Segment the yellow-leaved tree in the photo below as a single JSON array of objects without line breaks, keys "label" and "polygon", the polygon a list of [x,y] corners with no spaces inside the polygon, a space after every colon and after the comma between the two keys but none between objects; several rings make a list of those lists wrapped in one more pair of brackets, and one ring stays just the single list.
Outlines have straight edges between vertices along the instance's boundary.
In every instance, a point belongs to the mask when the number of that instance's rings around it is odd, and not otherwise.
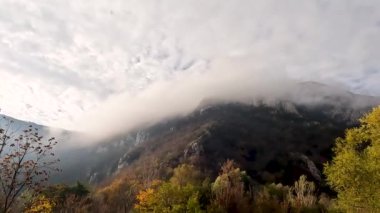
[{"label": "yellow-leaved tree", "polygon": [[380,212],[380,106],[360,119],[360,126],[355,128],[348,129],[344,138],[337,138],[335,146],[333,150],[335,155],[330,163],[326,163],[324,173],[326,174],[328,184],[338,193],[337,204],[338,208],[350,212]]},{"label": "yellow-leaved tree", "polygon": [[136,197],[137,201],[134,211],[143,213],[147,212],[178,213],[186,212],[193,213],[198,213],[202,212],[200,202],[201,179],[200,178],[201,173],[192,165],[183,164],[174,169],[174,173],[169,182],[154,181],[149,188],[140,191]]}]

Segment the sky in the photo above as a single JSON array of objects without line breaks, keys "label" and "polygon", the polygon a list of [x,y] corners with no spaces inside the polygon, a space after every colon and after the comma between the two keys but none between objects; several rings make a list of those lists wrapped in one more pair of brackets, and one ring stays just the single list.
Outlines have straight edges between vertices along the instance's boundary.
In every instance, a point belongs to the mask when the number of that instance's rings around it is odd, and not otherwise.
[{"label": "sky", "polygon": [[[204,90],[211,91],[223,88],[235,88],[243,85],[268,83],[266,88],[286,84],[280,79],[288,79],[300,81],[315,81],[339,86],[360,94],[380,96],[380,2],[376,0],[209,0],[68,0],[0,0],[0,103],[1,113],[21,119],[61,128],[74,129],[85,120],[98,116],[100,111],[107,111],[100,117],[106,117],[116,106],[119,113],[125,108],[130,108],[129,113],[135,112],[137,108],[160,107],[165,109],[165,100],[170,104],[179,103],[191,105],[187,111],[197,102],[206,97],[198,96],[190,103],[185,101],[195,93],[181,91],[193,90],[200,94]],[[158,113],[144,110],[139,113]],[[236,95],[238,90],[231,92],[230,96]]]}]

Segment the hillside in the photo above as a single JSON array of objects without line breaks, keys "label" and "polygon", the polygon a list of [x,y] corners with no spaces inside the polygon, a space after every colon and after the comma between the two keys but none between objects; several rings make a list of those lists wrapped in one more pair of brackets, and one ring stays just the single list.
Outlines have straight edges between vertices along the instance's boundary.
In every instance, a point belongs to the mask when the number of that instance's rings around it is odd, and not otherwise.
[{"label": "hillside", "polygon": [[[211,176],[216,176],[221,163],[228,159],[233,159],[254,179],[259,182],[275,182],[292,183],[302,174],[306,174],[316,182],[321,182],[321,165],[331,158],[331,149],[336,137],[343,136],[345,128],[356,125],[358,117],[371,108],[379,99],[347,93],[349,96],[327,96],[329,102],[323,101],[317,103],[297,103],[291,100],[283,100],[270,105],[262,103],[255,104],[239,103],[215,103],[211,101],[206,101],[197,109],[189,115],[172,119],[119,136],[94,146],[75,150],[63,156],[66,162],[63,168],[65,172],[58,180],[71,182],[79,179],[93,183],[99,183],[127,168],[141,165],[145,162],[154,160],[159,162],[157,166],[163,168],[173,168],[181,163],[191,163],[196,165]],[[350,104],[364,98],[370,99],[372,103],[358,107]]]},{"label": "hillside", "polygon": [[138,165],[147,159],[153,157],[159,160],[163,167],[174,167],[178,164],[188,162],[196,165],[213,176],[217,175],[217,169],[227,159],[233,159],[254,179],[261,182],[293,182],[302,174],[308,174],[317,181],[321,180],[319,171],[314,168],[321,169],[323,163],[331,157],[330,150],[335,138],[343,135],[344,129],[354,124],[349,120],[335,119],[329,114],[323,114],[328,108],[309,108],[302,106],[294,106],[295,112],[288,111],[285,106],[280,105],[275,107],[261,106],[254,106],[230,103],[211,107],[205,110],[200,110],[185,118],[167,122],[145,130],[145,134],[149,135],[149,139],[139,143],[125,153],[123,157],[119,159],[117,168],[126,167],[132,164]]},{"label": "hillside", "polygon": [[[182,163],[190,163],[194,164],[212,177],[217,176],[219,166],[227,159],[232,159],[256,181],[263,183],[268,182],[274,182],[293,183],[301,174],[306,174],[317,183],[323,179],[320,172],[323,164],[331,158],[331,149],[336,137],[343,136],[345,129],[357,124],[357,119],[372,107],[380,103],[379,98],[354,94],[349,92],[313,82],[306,82],[300,84],[285,98],[269,102],[261,101],[242,103],[210,100],[205,100],[189,115],[169,119],[147,127],[139,128],[94,144],[83,146],[83,137],[70,142],[78,133],[64,131],[58,136],[60,143],[57,151],[62,163],[63,172],[53,177],[52,181],[71,183],[77,180],[93,183],[100,183],[111,178],[127,168],[138,167],[148,161],[157,161],[160,168],[173,168]],[[48,133],[50,128],[14,119],[16,124],[20,129],[32,125]]]},{"label": "hillside", "polygon": [[[291,212],[306,208],[313,209],[317,212],[323,212],[333,208],[333,203],[338,191],[331,184],[331,175],[326,177],[321,173],[325,163],[332,160],[332,148],[337,137],[342,137],[347,129],[359,125],[358,118],[380,103],[380,99],[375,97],[360,95],[314,83],[304,83],[292,92],[278,99],[257,99],[253,101],[234,102],[211,99],[203,100],[195,110],[189,114],[170,118],[144,127],[139,127],[100,142],[91,141],[89,137],[80,132],[56,131],[48,127],[18,120],[14,120],[12,132],[33,126],[49,136],[55,132],[60,143],[56,150],[56,154],[61,160],[59,166],[64,172],[55,173],[47,187],[43,189],[41,200],[46,196],[58,204],[53,209],[80,209],[84,212],[127,212],[132,209],[151,212],[151,207],[162,213],[167,208],[171,212],[175,205],[183,212],[189,208],[194,208],[190,212],[201,210],[208,212],[218,212],[222,208],[229,212],[247,212],[252,208],[261,212],[282,212],[291,208]],[[361,152],[372,144],[359,138],[358,145],[354,147],[354,153]],[[373,110],[374,114],[366,119],[377,121],[379,111]],[[310,190],[308,194],[298,199],[299,190]],[[226,204],[223,195],[235,197]],[[2,121],[3,125],[13,118],[5,117]],[[366,164],[350,164],[355,169]],[[368,129],[362,123],[360,128]],[[343,176],[338,173],[336,180]],[[161,205],[166,199],[169,203]],[[361,192],[365,197],[369,193]],[[86,189],[87,184],[92,190]],[[371,191],[371,187],[366,188]]]}]

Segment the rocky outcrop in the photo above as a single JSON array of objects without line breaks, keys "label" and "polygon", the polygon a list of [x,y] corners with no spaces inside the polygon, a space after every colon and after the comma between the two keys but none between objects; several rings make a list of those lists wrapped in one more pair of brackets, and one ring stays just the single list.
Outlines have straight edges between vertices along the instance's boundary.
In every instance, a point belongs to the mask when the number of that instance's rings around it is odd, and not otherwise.
[{"label": "rocky outcrop", "polygon": [[138,131],[136,135],[136,139],[134,144],[136,145],[140,144],[144,142],[149,138],[149,134],[146,132],[142,130],[140,131]]},{"label": "rocky outcrop", "polygon": [[199,157],[204,153],[204,149],[203,142],[204,141],[206,137],[210,136],[211,132],[207,129],[211,127],[206,127],[203,131],[203,133],[195,140],[189,143],[184,151],[184,159],[187,159],[192,156]]},{"label": "rocky outcrop", "polygon": [[204,149],[202,143],[202,137],[201,137],[196,140],[189,143],[187,147],[184,151],[184,158],[186,159],[192,156],[197,156],[197,157],[201,156],[204,151]]},{"label": "rocky outcrop", "polygon": [[317,182],[321,182],[322,180],[321,173],[313,161],[309,159],[306,155],[297,152],[295,153],[290,153],[290,156],[293,161],[296,162],[294,166],[300,167],[302,169],[307,171]]}]

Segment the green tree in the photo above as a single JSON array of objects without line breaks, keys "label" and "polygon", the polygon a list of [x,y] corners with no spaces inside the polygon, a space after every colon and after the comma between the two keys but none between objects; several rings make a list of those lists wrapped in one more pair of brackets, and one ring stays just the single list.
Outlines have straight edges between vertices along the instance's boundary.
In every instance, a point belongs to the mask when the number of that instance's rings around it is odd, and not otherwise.
[{"label": "green tree", "polygon": [[326,174],[328,183],[332,188],[338,192],[337,204],[339,208],[349,212],[380,212],[380,106],[360,119],[360,126],[355,128],[348,129],[344,138],[337,138],[335,146],[333,150],[335,155],[332,161],[325,165],[324,173]]}]

